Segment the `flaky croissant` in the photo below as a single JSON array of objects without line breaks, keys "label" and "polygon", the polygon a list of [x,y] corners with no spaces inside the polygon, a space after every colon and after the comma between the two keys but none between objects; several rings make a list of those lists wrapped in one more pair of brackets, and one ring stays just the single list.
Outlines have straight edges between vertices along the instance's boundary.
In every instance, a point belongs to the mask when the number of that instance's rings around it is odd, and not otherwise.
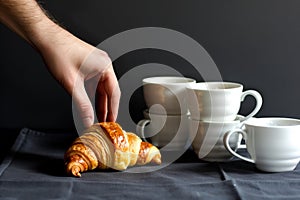
[{"label": "flaky croissant", "polygon": [[66,170],[67,173],[74,176],[79,177],[81,176],[81,172],[97,169],[105,169],[110,168],[118,170],[125,170],[128,166],[139,165],[144,165],[151,162],[157,164],[161,164],[161,155],[158,149],[148,142],[143,142],[136,134],[124,131],[118,123],[112,122],[104,122],[95,124],[85,131],[84,134],[77,138],[66,152],[64,157]]}]

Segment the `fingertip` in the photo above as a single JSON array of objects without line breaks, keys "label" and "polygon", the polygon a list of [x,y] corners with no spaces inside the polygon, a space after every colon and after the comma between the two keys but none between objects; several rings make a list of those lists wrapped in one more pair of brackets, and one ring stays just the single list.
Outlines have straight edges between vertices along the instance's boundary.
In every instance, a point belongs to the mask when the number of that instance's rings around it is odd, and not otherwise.
[{"label": "fingertip", "polygon": [[94,121],[92,118],[93,117],[84,117],[86,118],[82,118],[82,121],[85,128],[88,128],[93,125]]},{"label": "fingertip", "polygon": [[106,120],[110,122],[116,122],[117,118],[117,113],[109,113]]}]

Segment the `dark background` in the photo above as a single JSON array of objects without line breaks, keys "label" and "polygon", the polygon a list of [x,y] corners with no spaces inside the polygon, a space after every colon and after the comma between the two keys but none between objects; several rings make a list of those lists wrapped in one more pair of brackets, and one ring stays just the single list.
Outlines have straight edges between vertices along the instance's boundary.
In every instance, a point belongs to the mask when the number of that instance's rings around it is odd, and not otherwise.
[{"label": "dark background", "polygon": [[[203,1],[199,0],[191,1],[164,1],[160,0],[142,1],[96,1],[88,0],[84,1],[74,0],[45,0],[41,2],[44,8],[49,11],[60,24],[77,36],[92,44],[97,45],[107,38],[126,30],[141,27],[163,27],[182,32],[195,40],[207,50],[217,65],[224,80],[243,83],[246,89],[257,89],[263,96],[264,104],[257,116],[282,116],[300,118],[299,104],[300,100],[299,86],[300,82],[299,76],[300,24],[300,0],[251,0],[246,1],[234,0],[221,1],[215,0]],[[26,127],[38,129],[73,129],[71,98],[51,76],[46,69],[39,54],[24,41],[4,26],[0,24],[0,51],[1,55],[0,66],[0,98],[0,128],[19,128]],[[165,64],[180,69],[184,69],[184,75],[196,78],[199,82],[201,77],[189,70],[188,63],[177,56],[170,53],[158,50],[139,50],[124,55],[114,62],[114,67],[119,78],[130,69],[138,65],[153,62]],[[135,122],[141,118],[141,113],[144,106],[140,89],[132,96],[131,111],[132,118]],[[253,104],[250,97],[243,105],[241,113],[247,113]]]}]

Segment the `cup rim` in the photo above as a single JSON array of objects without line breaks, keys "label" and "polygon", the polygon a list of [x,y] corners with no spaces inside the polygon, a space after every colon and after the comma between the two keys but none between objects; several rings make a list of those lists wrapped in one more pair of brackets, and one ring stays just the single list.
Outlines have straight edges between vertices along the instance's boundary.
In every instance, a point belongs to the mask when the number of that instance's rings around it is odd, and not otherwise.
[{"label": "cup rim", "polygon": [[[231,82],[213,81],[209,81],[207,82],[199,82],[188,84],[186,87],[187,89],[199,91],[207,91],[212,92],[210,91],[218,92],[222,92],[237,89],[243,88],[243,84],[236,82]],[[221,85],[221,84],[230,86],[228,87],[230,88],[206,88],[207,85]]]},{"label": "cup rim", "polygon": [[199,122],[197,123],[213,124],[236,124],[243,123],[245,122],[241,121],[245,116],[241,115],[237,115],[236,119],[235,120],[227,121],[215,121],[201,120],[193,118],[191,117],[193,116],[189,116],[188,118],[190,121]]},{"label": "cup rim", "polygon": [[[187,77],[175,76],[152,76],[154,77],[149,77],[145,78],[142,80],[143,84],[160,84],[177,85],[181,85],[185,84],[196,83],[196,80],[192,78]],[[171,80],[177,80],[180,82],[171,82],[169,81]],[[168,81],[165,80],[170,80]]]},{"label": "cup rim", "polygon": [[170,117],[189,117],[190,115],[190,113],[182,114],[173,114],[165,113],[167,114],[154,113],[150,113],[148,108],[143,110],[143,114],[145,115],[145,114],[149,116],[149,115],[153,115],[161,117],[165,116]]},{"label": "cup rim", "polygon": [[[266,128],[271,128],[282,129],[290,127],[300,127],[300,119],[285,117],[260,117],[258,118],[250,118],[250,119],[245,121],[244,124],[248,126]],[[288,123],[284,125],[274,124],[265,124],[260,121],[269,121],[286,122]]]}]

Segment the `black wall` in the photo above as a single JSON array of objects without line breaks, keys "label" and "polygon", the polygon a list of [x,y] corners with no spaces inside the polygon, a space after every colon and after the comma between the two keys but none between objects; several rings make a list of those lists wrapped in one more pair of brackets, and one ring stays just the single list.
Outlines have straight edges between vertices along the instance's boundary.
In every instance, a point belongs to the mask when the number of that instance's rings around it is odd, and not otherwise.
[{"label": "black wall", "polygon": [[[64,27],[79,37],[94,45],[98,44],[110,36],[129,29],[141,27],[163,27],[179,31],[191,37],[201,44],[209,53],[217,65],[225,81],[232,81],[244,83],[246,89],[254,88],[263,94],[264,102],[263,107],[257,116],[283,116],[300,118],[300,111],[299,107],[300,97],[299,89],[300,83],[299,73],[300,33],[300,0],[253,0],[243,1],[237,0],[181,1],[177,0],[167,1],[156,0],[148,1],[96,1],[88,0],[84,1],[74,0],[45,0],[41,3]],[[4,26],[0,24],[0,92],[0,127],[13,128],[29,127],[39,129],[68,129],[73,127],[71,103],[71,97],[58,85],[47,71],[39,55],[24,41]],[[157,50],[140,50],[125,55],[114,62],[116,72],[119,77],[133,67],[144,63],[157,62],[177,68],[188,68],[188,63],[175,55]],[[141,112],[144,107],[142,94],[138,90],[132,99],[135,106],[131,106],[132,119],[136,121],[141,117]],[[241,112],[246,113],[254,103],[249,98],[243,106]],[[185,75],[200,79],[191,71],[184,70]]]}]

